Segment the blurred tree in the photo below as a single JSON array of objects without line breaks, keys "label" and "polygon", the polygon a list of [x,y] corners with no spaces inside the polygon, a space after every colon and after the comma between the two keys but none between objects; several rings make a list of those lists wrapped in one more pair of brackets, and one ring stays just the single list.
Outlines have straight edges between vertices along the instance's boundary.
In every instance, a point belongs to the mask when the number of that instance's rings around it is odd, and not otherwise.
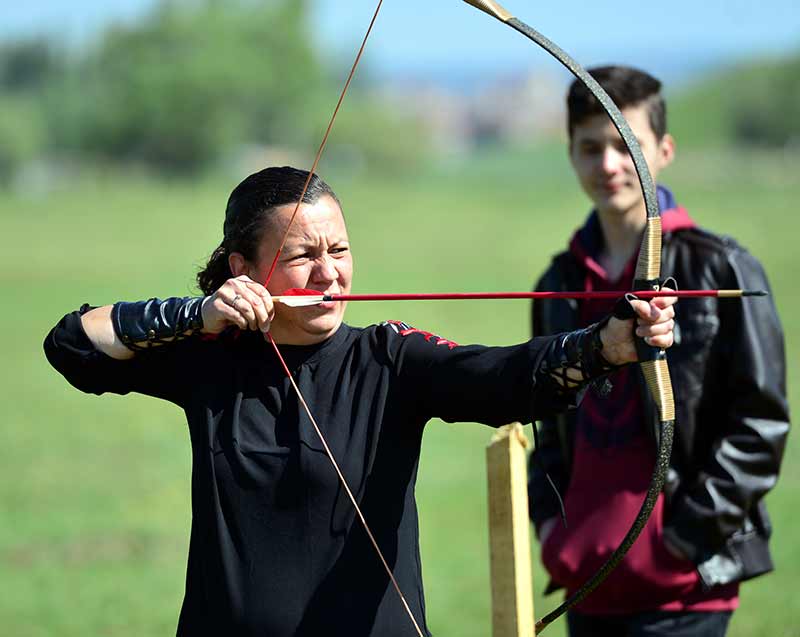
[{"label": "blurred tree", "polygon": [[398,173],[398,171],[413,170],[419,166],[419,160],[425,157],[430,150],[429,141],[424,134],[424,126],[411,115],[398,112],[394,106],[390,107],[385,99],[356,92],[338,116],[335,129],[327,156],[330,159],[345,150],[350,150],[374,172]]},{"label": "blurred tree", "polygon": [[44,87],[62,72],[63,67],[55,50],[45,39],[37,39],[13,41],[0,46],[0,184],[7,185],[22,165],[42,153],[46,141],[44,119],[39,97]]},{"label": "blurred tree", "polygon": [[54,139],[62,147],[118,160],[140,160],[170,172],[189,172],[205,166],[215,158],[242,143],[289,143],[306,140],[310,133],[310,114],[326,87],[322,70],[314,57],[312,37],[305,30],[306,3],[295,0],[250,1],[240,0],[197,0],[193,2],[162,2],[142,23],[109,29],[95,48],[65,77],[56,90],[48,91],[48,111]]},{"label": "blurred tree", "polygon": [[14,177],[20,167],[40,154],[44,148],[45,136],[43,120],[37,102],[27,97],[3,95],[0,99],[0,185],[8,185]]},{"label": "blurred tree", "polygon": [[34,90],[40,88],[54,77],[61,72],[62,66],[55,50],[46,40],[39,38],[15,41],[0,46],[0,90],[6,93],[15,93]]},{"label": "blurred tree", "polygon": [[[318,56],[314,34],[309,31],[309,0],[162,0],[146,17],[135,23],[112,26],[83,49],[66,56],[41,38],[0,46],[0,179],[7,180],[20,164],[47,151],[55,162],[64,158],[114,163],[139,162],[165,174],[192,174],[217,162],[235,158],[243,147],[316,148],[344,76],[344,69]],[[399,115],[384,102],[366,96],[362,87],[366,68],[360,70],[362,81],[354,85],[331,143],[336,166],[366,166],[394,171],[415,166],[425,147],[420,125]]]},{"label": "blurred tree", "polygon": [[682,147],[706,147],[718,145],[737,145],[779,148],[797,144],[800,136],[800,54],[787,59],[767,61],[738,67],[704,78],[701,83],[669,99],[670,128]]},{"label": "blurred tree", "polygon": [[740,97],[732,106],[734,133],[737,140],[746,144],[773,147],[783,147],[800,144],[800,56],[781,63],[761,64],[747,71],[748,81]]}]

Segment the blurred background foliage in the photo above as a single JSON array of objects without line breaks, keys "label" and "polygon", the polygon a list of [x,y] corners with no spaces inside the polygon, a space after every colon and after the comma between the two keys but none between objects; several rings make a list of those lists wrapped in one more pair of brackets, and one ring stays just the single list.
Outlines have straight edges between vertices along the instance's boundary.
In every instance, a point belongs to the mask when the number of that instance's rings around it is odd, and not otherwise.
[{"label": "blurred background foliage", "polygon": [[[125,167],[135,165],[159,174],[193,176],[209,170],[250,147],[313,148],[322,134],[319,113],[329,111],[347,66],[321,56],[310,33],[307,1],[285,0],[257,3],[242,0],[162,1],[140,21],[112,26],[95,39],[78,47],[38,36],[0,44],[0,183],[8,184],[32,160],[45,158],[48,162]],[[743,65],[706,76],[670,98],[671,129],[688,147],[727,146],[782,148],[796,146],[800,137],[800,54],[790,57]],[[381,170],[410,169],[431,150],[426,129],[399,104],[392,105],[363,89],[370,81],[366,67],[357,82],[336,130],[336,153],[348,160],[348,147],[357,147],[360,162]],[[489,134],[481,143],[497,141]]]},{"label": "blurred background foliage", "polygon": [[670,128],[683,145],[689,147],[735,147],[773,149],[796,149],[800,141],[800,53],[785,58],[764,60],[738,64],[731,68],[714,73],[689,86],[669,100]]},{"label": "blurred background foliage", "polygon": [[[321,59],[307,28],[308,3],[295,0],[256,3],[244,1],[205,0],[190,2],[162,2],[138,23],[114,26],[79,50],[64,50],[64,45],[43,38],[21,39],[0,45],[0,180],[6,183],[28,162],[37,157],[123,166],[137,164],[159,174],[194,176],[213,167],[242,148],[256,145],[313,147],[321,136],[319,112],[329,110],[345,69]],[[352,102],[337,129],[337,143],[345,148],[358,133],[364,158],[386,167],[413,159],[418,149],[413,130],[399,125],[402,119],[366,97],[360,98],[358,87],[348,99]]]}]

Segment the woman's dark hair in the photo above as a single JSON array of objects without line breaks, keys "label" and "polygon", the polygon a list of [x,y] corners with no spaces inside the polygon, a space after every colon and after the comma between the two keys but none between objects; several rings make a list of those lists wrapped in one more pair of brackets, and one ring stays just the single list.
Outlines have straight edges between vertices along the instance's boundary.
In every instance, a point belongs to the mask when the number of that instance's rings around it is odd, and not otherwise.
[{"label": "woman's dark hair", "polygon": [[[233,252],[241,253],[247,261],[255,261],[260,243],[269,218],[277,207],[298,202],[310,172],[287,166],[266,168],[247,177],[231,193],[226,208],[222,242],[212,253],[206,266],[197,275],[197,284],[205,295],[212,294],[232,275],[228,263],[228,257]],[[333,191],[324,181],[314,174],[302,199],[303,203],[313,204],[326,195],[334,199],[341,208],[341,204]]]},{"label": "woman's dark hair", "polygon": [[[642,104],[646,106],[650,125],[658,140],[662,139],[667,130],[666,104],[661,93],[662,82],[645,72],[628,66],[604,66],[589,69],[590,74],[608,94],[620,110]],[[591,117],[606,111],[581,81],[576,80],[571,85],[567,96],[568,128],[569,139],[572,140],[575,127]]]}]

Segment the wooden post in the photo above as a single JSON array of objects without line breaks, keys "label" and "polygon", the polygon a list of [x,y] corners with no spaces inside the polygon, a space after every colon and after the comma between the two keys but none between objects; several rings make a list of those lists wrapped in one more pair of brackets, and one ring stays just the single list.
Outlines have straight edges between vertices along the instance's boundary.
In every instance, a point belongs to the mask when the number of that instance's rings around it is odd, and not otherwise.
[{"label": "wooden post", "polygon": [[488,499],[492,601],[492,637],[531,637],[535,635],[530,538],[527,490],[527,440],[519,422],[499,428],[487,449]]}]

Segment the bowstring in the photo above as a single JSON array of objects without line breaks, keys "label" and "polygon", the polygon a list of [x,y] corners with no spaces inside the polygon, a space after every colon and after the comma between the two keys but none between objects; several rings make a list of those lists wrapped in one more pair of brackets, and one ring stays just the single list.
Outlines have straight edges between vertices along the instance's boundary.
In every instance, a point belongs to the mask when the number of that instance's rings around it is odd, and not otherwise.
[{"label": "bowstring", "polygon": [[[374,549],[419,637],[425,637],[411,609],[360,508],[331,450],[304,397],[270,332],[267,332],[267,337],[295,393],[317,434],[345,492],[354,508],[358,518]],[[298,199],[269,270],[263,287],[268,287],[291,229],[318,165],[337,116],[364,52],[367,42],[384,1],[379,0],[375,10],[331,117],[300,195]]]},{"label": "bowstring", "polygon": [[312,165],[290,219],[272,263],[263,287],[268,287],[292,226],[317,168],[331,132],[332,128],[361,59],[367,42],[382,6],[383,0],[379,0],[365,35],[342,90]]},{"label": "bowstring", "polygon": [[337,475],[340,482],[353,506],[362,526],[366,533],[406,611],[419,637],[424,636],[403,593],[370,528],[363,513],[342,472],[323,434],[281,354],[271,334],[266,334],[305,412],[312,424]]}]

